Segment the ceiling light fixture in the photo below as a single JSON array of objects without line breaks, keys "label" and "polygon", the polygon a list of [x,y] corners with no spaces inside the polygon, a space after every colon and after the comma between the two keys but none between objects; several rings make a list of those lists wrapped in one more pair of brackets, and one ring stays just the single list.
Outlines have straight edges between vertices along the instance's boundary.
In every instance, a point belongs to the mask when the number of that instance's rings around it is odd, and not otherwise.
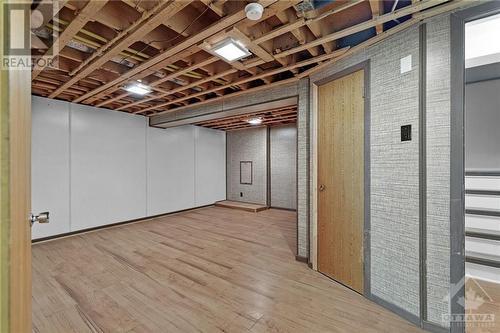
[{"label": "ceiling light fixture", "polygon": [[250,3],[245,6],[245,9],[246,17],[250,20],[256,21],[261,19],[263,14],[264,9],[262,5],[259,3]]},{"label": "ceiling light fixture", "polygon": [[239,42],[231,38],[228,38],[217,44],[212,47],[212,51],[216,54],[224,59],[229,62],[235,61],[246,57],[252,54]]},{"label": "ceiling light fixture", "polygon": [[125,88],[125,90],[133,94],[140,95],[144,95],[150,93],[152,91],[150,87],[146,85],[139,82],[134,82],[136,83],[131,84]]},{"label": "ceiling light fixture", "polygon": [[258,117],[256,118],[252,118],[246,121],[250,124],[253,125],[258,125],[262,124],[263,121],[262,118]]}]

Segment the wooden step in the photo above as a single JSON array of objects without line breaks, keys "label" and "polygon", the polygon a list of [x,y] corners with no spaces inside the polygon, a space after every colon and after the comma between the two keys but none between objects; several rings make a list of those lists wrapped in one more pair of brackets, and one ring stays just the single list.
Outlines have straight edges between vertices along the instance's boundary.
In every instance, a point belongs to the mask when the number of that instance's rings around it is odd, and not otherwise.
[{"label": "wooden step", "polygon": [[488,230],[477,228],[466,228],[466,236],[469,237],[479,238],[493,240],[500,241],[500,231],[492,230]]},{"label": "wooden step", "polygon": [[215,206],[228,208],[242,210],[252,212],[257,212],[268,209],[268,207],[264,205],[252,203],[234,201],[226,200],[224,201],[220,201],[215,203]]},{"label": "wooden step", "polygon": [[491,267],[500,268],[500,256],[496,255],[486,254],[474,252],[466,252],[466,262],[482,265]]}]

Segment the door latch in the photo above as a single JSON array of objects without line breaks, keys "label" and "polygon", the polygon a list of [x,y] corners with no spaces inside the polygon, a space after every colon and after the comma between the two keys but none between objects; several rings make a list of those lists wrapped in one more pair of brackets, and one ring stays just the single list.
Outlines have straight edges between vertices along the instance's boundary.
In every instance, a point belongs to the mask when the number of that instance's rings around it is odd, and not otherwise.
[{"label": "door latch", "polygon": [[37,215],[30,214],[29,220],[30,220],[31,225],[32,227],[35,222],[42,223],[49,223],[49,212],[43,212]]}]

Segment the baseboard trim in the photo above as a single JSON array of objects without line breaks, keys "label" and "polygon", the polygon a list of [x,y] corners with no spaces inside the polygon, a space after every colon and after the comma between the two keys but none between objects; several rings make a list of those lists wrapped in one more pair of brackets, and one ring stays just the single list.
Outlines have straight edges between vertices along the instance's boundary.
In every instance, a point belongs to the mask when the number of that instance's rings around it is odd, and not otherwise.
[{"label": "baseboard trim", "polygon": [[310,260],[306,257],[297,255],[295,257],[296,261],[302,262],[304,263],[308,263],[309,261]]},{"label": "baseboard trim", "polygon": [[175,211],[167,213],[149,216],[144,217],[110,224],[89,228],[79,230],[50,236],[35,239],[31,240],[32,244],[63,238],[79,234],[97,231],[103,229],[115,227],[133,223],[144,222],[153,219],[166,216],[180,213],[193,210],[214,206],[214,204],[210,204]]},{"label": "baseboard trim", "polygon": [[427,331],[435,333],[449,333],[450,331],[450,329],[436,324],[428,321],[423,321],[422,324],[422,328]]},{"label": "baseboard trim", "polygon": [[269,209],[273,209],[282,210],[295,212],[298,210],[296,209],[290,208],[278,207],[274,206],[270,206]]},{"label": "baseboard trim", "polygon": [[365,296],[369,299],[387,309],[391,311],[410,322],[416,326],[421,328],[421,322],[420,317],[416,315],[411,313],[406,310],[387,301],[375,295],[372,294]]}]

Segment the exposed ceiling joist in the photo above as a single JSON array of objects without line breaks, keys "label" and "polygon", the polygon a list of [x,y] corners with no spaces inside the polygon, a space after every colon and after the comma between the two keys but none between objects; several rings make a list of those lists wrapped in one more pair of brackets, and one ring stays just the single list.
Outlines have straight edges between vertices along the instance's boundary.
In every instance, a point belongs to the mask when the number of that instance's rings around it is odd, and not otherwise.
[{"label": "exposed ceiling joist", "polygon": [[75,70],[76,74],[68,81],[49,96],[51,98],[55,97],[69,87],[90,74],[95,70],[117,55],[135,41],[142,38],[149,32],[161,24],[163,20],[167,20],[185,7],[188,3],[183,1],[179,2],[171,0],[166,3],[161,3],[150,12],[144,12],[141,18],[133,24],[126,30],[93,54],[89,59],[85,61]]},{"label": "exposed ceiling joist", "polygon": [[[105,5],[107,1],[104,0],[100,1],[89,1],[82,10],[78,14],[74,19],[54,41],[53,45],[49,49],[45,54],[56,54],[65,47],[76,34],[86,25],[88,21],[93,19],[97,12]],[[49,62],[37,62],[32,72],[32,79],[36,78],[45,68]]]},{"label": "exposed ceiling joist", "polygon": [[[72,20],[82,14],[86,3],[67,2],[60,15],[52,19],[65,27],[66,34],[74,31],[65,48],[59,51],[59,68],[44,68],[34,73],[33,90],[35,94],[127,112],[151,116],[201,105],[294,82],[334,62],[382,40],[393,34],[419,22],[423,19],[465,5],[465,0],[434,0],[414,1],[404,7],[386,14],[381,11],[377,1],[363,0],[337,1],[315,10],[303,12],[294,7],[302,0],[261,0],[265,9],[261,19],[252,22],[245,17],[244,8],[246,2],[221,0],[163,1],[114,0],[101,8],[96,18],[83,25]],[[245,59],[227,62],[213,53],[212,46],[230,36],[246,46],[252,54]],[[134,95],[124,90],[137,79],[151,88],[152,92],[143,96]],[[412,18],[385,31],[381,30],[382,24],[412,14]],[[372,28],[379,29],[376,35],[366,34],[361,41],[350,37]],[[58,30],[50,22],[45,31]],[[347,49],[338,49],[340,45],[352,45]],[[81,25],[78,32],[74,28],[77,24]]]},{"label": "exposed ceiling joist", "polygon": [[[93,96],[111,87],[116,84],[131,78],[133,79],[142,78],[141,73],[147,70],[156,70],[167,65],[169,57],[174,55],[179,52],[200,42],[214,34],[231,26],[244,19],[245,19],[245,13],[239,10],[238,12],[230,16],[222,18],[222,19],[206,29],[158,55],[132,69],[124,75],[103,86],[96,89],[74,100],[74,102],[79,102],[84,101]],[[261,3],[266,7],[271,5],[278,0],[262,0]]]}]

